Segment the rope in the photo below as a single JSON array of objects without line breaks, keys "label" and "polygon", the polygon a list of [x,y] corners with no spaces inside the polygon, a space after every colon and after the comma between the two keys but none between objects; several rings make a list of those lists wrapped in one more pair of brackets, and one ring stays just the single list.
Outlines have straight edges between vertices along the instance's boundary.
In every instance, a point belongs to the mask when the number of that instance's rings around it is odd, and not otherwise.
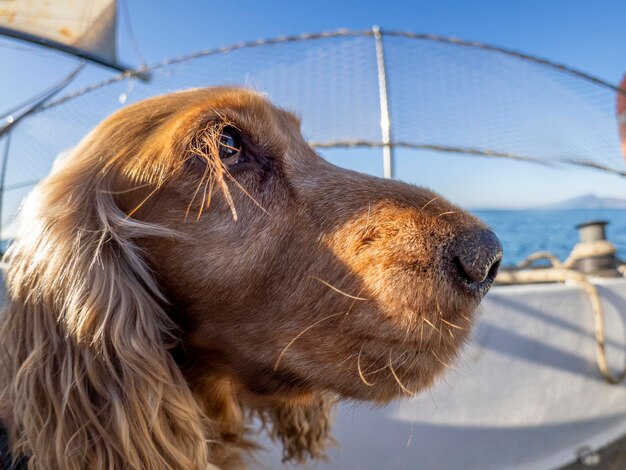
[{"label": "rope", "polygon": [[[614,374],[609,370],[606,351],[604,313],[600,296],[596,287],[591,282],[589,276],[579,271],[573,269],[574,263],[579,260],[592,256],[614,255],[616,251],[615,247],[607,240],[593,242],[581,243],[577,244],[567,260],[562,263],[554,254],[547,252],[537,252],[532,254],[520,263],[515,270],[504,270],[499,273],[496,279],[496,283],[505,285],[518,284],[525,284],[542,282],[571,282],[581,287],[589,298],[594,318],[595,331],[597,364],[601,374],[609,384],[620,384],[626,377],[626,364],[620,373]],[[538,260],[548,260],[552,267],[530,269]],[[619,272],[626,276],[626,263],[617,268]]]}]

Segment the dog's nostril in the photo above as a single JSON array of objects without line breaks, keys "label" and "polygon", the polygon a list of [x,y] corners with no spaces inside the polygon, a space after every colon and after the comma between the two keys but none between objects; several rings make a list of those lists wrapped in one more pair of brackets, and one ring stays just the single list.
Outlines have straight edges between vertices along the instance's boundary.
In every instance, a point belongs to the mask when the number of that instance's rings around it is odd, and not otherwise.
[{"label": "dog's nostril", "polygon": [[493,264],[489,270],[487,277],[487,279],[491,280],[491,281],[495,280],[496,277],[501,263],[501,255],[499,259],[494,263]]},{"label": "dog's nostril", "polygon": [[471,283],[482,283],[488,280],[492,281],[495,279],[500,264],[500,260],[495,261],[492,265],[486,265],[471,263],[464,263],[459,257],[455,257],[454,262],[459,274],[467,281]]},{"label": "dog's nostril", "polygon": [[461,277],[467,285],[473,288],[489,287],[497,275],[502,257],[502,247],[499,240],[494,233],[489,230],[478,230],[464,233],[457,237],[452,247],[452,252],[453,262],[457,275]]}]

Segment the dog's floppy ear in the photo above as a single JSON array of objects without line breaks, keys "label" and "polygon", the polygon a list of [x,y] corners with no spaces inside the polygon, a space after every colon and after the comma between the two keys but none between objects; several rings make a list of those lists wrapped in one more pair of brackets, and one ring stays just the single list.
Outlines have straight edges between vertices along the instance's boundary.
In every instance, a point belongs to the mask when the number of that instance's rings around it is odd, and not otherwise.
[{"label": "dog's floppy ear", "polygon": [[256,411],[272,440],[280,442],[283,448],[283,462],[291,461],[300,464],[304,464],[308,458],[327,460],[327,449],[336,444],[331,434],[331,430],[333,419],[332,412],[337,400],[336,396],[329,392],[319,392],[304,400],[295,402],[279,403]]},{"label": "dog's floppy ear", "polygon": [[33,194],[24,208],[22,232],[9,253],[8,284],[9,300],[0,336],[3,343],[0,366],[1,402],[10,406],[12,415],[14,452],[29,456],[37,468],[90,469],[132,468],[155,469],[186,468],[207,469],[211,429],[168,350],[176,341],[175,326],[162,307],[166,303],[136,242],[137,237],[172,235],[163,228],[129,218],[118,206],[114,197],[120,172],[105,165],[113,159],[101,152],[110,152],[116,141],[104,142],[91,134]]}]

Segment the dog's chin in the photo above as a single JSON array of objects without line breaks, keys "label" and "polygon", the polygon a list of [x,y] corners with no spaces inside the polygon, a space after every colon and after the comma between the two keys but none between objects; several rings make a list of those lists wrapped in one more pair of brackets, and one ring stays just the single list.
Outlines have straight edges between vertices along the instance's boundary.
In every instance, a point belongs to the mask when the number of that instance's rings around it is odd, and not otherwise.
[{"label": "dog's chin", "polygon": [[[401,361],[393,360],[391,368],[389,364],[389,354],[386,359],[381,356],[379,363],[383,364],[378,372],[371,374],[360,372],[351,376],[352,381],[348,384],[344,383],[334,391],[339,394],[342,398],[384,404],[399,398],[410,398],[430,388],[435,382],[450,366],[437,359],[431,352],[421,351],[406,351]],[[449,360],[455,360],[452,356]]]},{"label": "dog's chin", "polygon": [[394,322],[394,315],[387,316],[388,321],[383,321],[382,312],[359,312],[356,308],[354,314],[365,313],[373,318],[381,314],[380,321],[372,321],[369,326],[362,322],[344,325],[342,329],[330,328],[323,333],[326,338],[323,343],[334,347],[321,347],[317,354],[312,355],[308,348],[300,348],[301,343],[295,342],[289,350],[297,360],[283,358],[276,368],[276,362],[261,361],[259,357],[274,358],[273,354],[259,354],[255,357],[242,354],[234,358],[233,371],[238,382],[249,395],[262,399],[270,399],[278,397],[291,399],[322,390],[333,392],[346,399],[384,403],[400,397],[409,397],[424,391],[453,364],[467,340],[475,319],[478,302],[475,297],[464,299],[465,305],[456,299],[453,305],[441,303],[437,321],[432,316],[422,319],[417,312],[411,327],[400,321]]},{"label": "dog's chin", "polygon": [[455,323],[448,321],[435,326],[438,332],[431,331],[421,337],[419,332],[412,335],[402,334],[379,337],[372,336],[357,349],[355,348],[346,355],[356,358],[356,365],[348,370],[341,370],[334,385],[334,391],[344,398],[385,403],[397,398],[414,396],[431,387],[435,381],[449,369],[453,368],[454,363],[466,344],[474,322],[475,309],[471,308],[456,315]]}]

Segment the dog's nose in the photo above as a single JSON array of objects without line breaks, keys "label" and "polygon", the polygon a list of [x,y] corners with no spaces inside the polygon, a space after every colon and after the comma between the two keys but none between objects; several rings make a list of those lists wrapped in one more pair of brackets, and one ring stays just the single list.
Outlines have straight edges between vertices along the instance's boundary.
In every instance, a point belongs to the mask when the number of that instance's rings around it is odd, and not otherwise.
[{"label": "dog's nose", "polygon": [[502,246],[496,235],[490,230],[483,229],[465,232],[457,236],[451,247],[454,274],[462,280],[461,286],[473,293],[484,294],[492,284],[497,274],[502,257]]}]

